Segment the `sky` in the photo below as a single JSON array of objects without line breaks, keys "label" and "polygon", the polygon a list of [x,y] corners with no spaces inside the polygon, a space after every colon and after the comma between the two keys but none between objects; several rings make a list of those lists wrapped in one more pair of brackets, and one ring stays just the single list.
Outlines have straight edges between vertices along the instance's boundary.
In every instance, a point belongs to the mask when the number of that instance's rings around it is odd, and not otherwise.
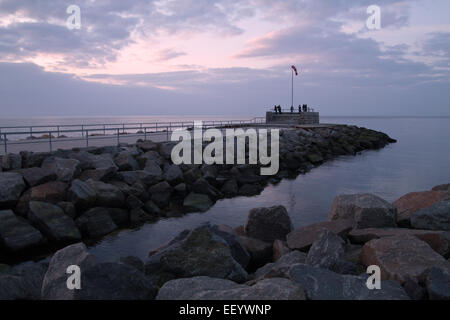
[{"label": "sky", "polygon": [[[291,104],[291,65],[295,65],[300,73],[294,80],[294,105],[307,104],[323,115],[344,116],[450,116],[450,1],[445,0],[220,0],[0,0],[0,113],[2,117],[148,115],[243,115],[262,116],[277,103],[288,109]],[[366,11],[371,4],[380,7],[380,29],[368,28],[366,21],[372,16]],[[68,28],[67,23],[73,12],[66,13],[71,4],[80,7],[80,28]]]}]

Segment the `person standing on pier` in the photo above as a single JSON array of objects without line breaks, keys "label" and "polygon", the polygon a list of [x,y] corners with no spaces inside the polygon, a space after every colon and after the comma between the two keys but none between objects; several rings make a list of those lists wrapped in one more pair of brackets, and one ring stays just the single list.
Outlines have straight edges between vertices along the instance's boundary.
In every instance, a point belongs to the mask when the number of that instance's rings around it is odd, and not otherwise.
[{"label": "person standing on pier", "polygon": [[292,114],[294,112],[294,108],[291,104],[291,108],[290,109]]},{"label": "person standing on pier", "polygon": [[278,108],[275,104],[274,109],[276,115],[278,112]]},{"label": "person standing on pier", "polygon": [[301,113],[302,112],[301,107],[299,104],[298,108],[298,112]]}]

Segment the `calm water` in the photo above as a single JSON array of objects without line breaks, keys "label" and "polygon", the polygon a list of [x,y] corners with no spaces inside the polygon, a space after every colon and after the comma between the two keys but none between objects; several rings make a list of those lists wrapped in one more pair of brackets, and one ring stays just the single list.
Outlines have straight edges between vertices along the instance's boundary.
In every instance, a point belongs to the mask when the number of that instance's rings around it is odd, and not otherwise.
[{"label": "calm water", "polygon": [[427,190],[436,185],[450,182],[450,118],[327,118],[323,117],[320,122],[352,124],[382,131],[398,140],[398,144],[392,144],[381,150],[364,152],[356,156],[344,156],[316,168],[304,175],[299,176],[294,180],[285,180],[275,186],[268,186],[259,196],[220,200],[206,213],[190,214],[180,218],[165,219],[153,224],[146,225],[136,230],[125,230],[104,239],[96,245],[91,247],[91,251],[104,260],[115,260],[122,256],[133,255],[145,259],[149,251],[160,246],[186,228],[191,228],[208,221],[217,224],[227,224],[234,227],[243,224],[251,208],[263,206],[283,205],[287,208],[295,227],[326,220],[333,198],[339,194],[369,192],[377,195],[389,201],[394,201],[403,194],[413,191]]}]

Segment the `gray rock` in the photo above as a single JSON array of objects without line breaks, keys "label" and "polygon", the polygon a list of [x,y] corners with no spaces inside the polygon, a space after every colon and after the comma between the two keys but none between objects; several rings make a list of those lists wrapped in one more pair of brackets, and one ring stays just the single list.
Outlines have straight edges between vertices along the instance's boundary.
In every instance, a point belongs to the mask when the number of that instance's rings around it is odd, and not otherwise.
[{"label": "gray rock", "polygon": [[127,210],[122,209],[118,208],[108,208],[108,212],[112,219],[115,224],[119,227],[127,227],[130,222],[130,216]]},{"label": "gray rock", "polygon": [[73,220],[65,214],[61,208],[55,205],[48,203],[36,201],[30,201],[29,206],[28,218],[38,230],[39,230],[47,237],[51,240],[57,242],[72,242],[81,240],[81,236]]},{"label": "gray rock", "polygon": [[8,153],[9,154],[4,155],[1,160],[1,167],[5,170],[14,170],[21,169],[22,167],[22,159],[21,155]]},{"label": "gray rock", "polygon": [[57,175],[54,172],[47,169],[42,168],[38,167],[31,167],[33,168],[29,168],[18,170],[19,173],[21,173],[26,183],[31,187],[53,181],[57,179]]},{"label": "gray rock", "polygon": [[58,180],[64,182],[69,182],[75,178],[80,172],[80,167],[79,169],[80,162],[75,159],[66,159],[55,157],[47,157],[43,162],[41,168],[47,170],[56,174]]},{"label": "gray rock", "polygon": [[184,199],[183,204],[184,209],[189,212],[204,212],[208,210],[213,204],[211,200],[207,195],[203,194],[199,194],[192,192]]},{"label": "gray rock", "polygon": [[432,206],[426,209],[422,209],[413,213],[410,218],[411,226],[415,229],[438,230],[443,230],[450,231],[450,201],[441,201],[443,202],[438,202]]},{"label": "gray rock", "polygon": [[197,166],[195,166],[185,172],[184,173],[184,180],[187,182],[185,183],[193,184],[197,179],[201,178],[201,172]]},{"label": "gray rock", "polygon": [[183,173],[179,166],[175,165],[169,165],[165,171],[164,174],[164,178],[169,184],[174,185],[175,185],[183,181]]},{"label": "gray rock", "polygon": [[283,206],[275,206],[268,208],[255,208],[250,211],[244,227],[246,233],[249,237],[272,243],[276,240],[286,240],[286,235],[292,231],[292,222],[286,210]]},{"label": "gray rock", "polygon": [[450,270],[441,268],[433,267],[426,271],[425,282],[428,294],[430,300],[450,300]]},{"label": "gray rock", "polygon": [[238,190],[239,195],[246,196],[252,196],[256,195],[260,193],[261,189],[257,184],[244,184],[240,189],[239,187],[239,192]]},{"label": "gray rock", "polygon": [[354,227],[359,229],[366,228],[396,227],[396,221],[397,209],[391,204],[377,196],[370,194],[354,194],[352,195],[342,195],[336,196],[333,202],[331,210],[328,217],[328,220],[346,219],[352,219],[354,222]]},{"label": "gray rock", "polygon": [[328,269],[337,273],[350,274],[356,274],[356,265],[350,262],[345,260],[345,251],[344,247],[345,243],[340,237],[325,228],[320,233],[318,238],[312,245],[308,253],[306,264],[317,267]]},{"label": "gray rock", "polygon": [[192,189],[195,193],[208,195],[211,199],[217,199],[222,197],[222,196],[221,192],[211,185],[208,181],[203,178],[201,178],[196,180],[194,184],[192,185]]},{"label": "gray rock", "polygon": [[95,205],[97,199],[97,195],[94,189],[86,183],[80,180],[76,179],[72,183],[68,190],[67,195],[68,200],[72,202],[78,210],[82,211],[87,209]]},{"label": "gray rock", "polygon": [[280,257],[277,261],[273,263],[269,263],[256,270],[252,277],[257,280],[256,281],[267,278],[279,277],[283,277],[292,265],[300,263],[304,264],[306,260],[307,255],[305,253],[295,250]]},{"label": "gray rock", "polygon": [[232,197],[236,195],[237,195],[239,189],[238,186],[236,179],[232,178],[232,179],[227,180],[224,184],[221,189],[221,192],[227,197]]},{"label": "gray rock", "polygon": [[145,152],[147,152],[153,150],[157,150],[158,144],[150,140],[147,140],[137,143],[137,146]]},{"label": "gray rock", "polygon": [[167,246],[158,251],[150,257],[146,265],[146,274],[161,273],[166,273],[171,274],[176,278],[199,276],[206,276],[227,279],[237,282],[244,282],[247,278],[247,273],[237,261],[233,257],[228,243],[222,238],[212,232],[209,225],[205,225],[190,231],[182,233]]},{"label": "gray rock", "polygon": [[275,261],[279,260],[282,256],[292,251],[291,250],[291,249],[287,247],[287,243],[285,241],[279,240],[275,240],[273,244],[273,260]]},{"label": "gray rock", "polygon": [[23,179],[21,174],[17,173],[9,172],[0,172],[0,208],[5,208],[14,205],[19,199],[21,195],[25,188],[25,183]]},{"label": "gray rock", "polygon": [[314,267],[302,264],[295,264],[287,271],[286,276],[295,282],[299,283],[305,291],[307,299],[314,300],[411,300],[402,287],[398,282],[390,280],[381,282],[381,289],[375,289],[371,290],[366,287],[366,282],[369,275],[365,276],[341,275],[328,270]]},{"label": "gray rock", "polygon": [[58,202],[57,205],[61,208],[62,208],[65,214],[71,218],[74,219],[77,217],[77,212],[75,207],[73,203],[69,202]]},{"label": "gray rock", "polygon": [[76,219],[76,224],[79,228],[84,236],[91,238],[96,238],[101,237],[114,231],[118,228],[112,219],[107,208],[96,207],[89,210]]},{"label": "gray rock", "polygon": [[134,195],[131,195],[127,197],[126,201],[127,207],[130,209],[134,209],[141,208],[145,205],[144,204],[138,197]]},{"label": "gray rock", "polygon": [[71,300],[75,298],[77,290],[69,290],[67,287],[68,274],[66,272],[69,266],[74,265],[79,266],[83,276],[82,283],[82,289],[84,286],[84,271],[88,270],[92,266],[96,265],[97,261],[95,257],[89,253],[86,247],[83,243],[77,243],[64,248],[58,251],[53,255],[43,281],[41,293],[42,299],[49,300]]},{"label": "gray rock", "polygon": [[273,253],[273,247],[271,243],[268,243],[258,239],[251,238],[244,236],[239,236],[240,239],[244,247],[249,253],[251,258],[250,263],[250,268],[254,269],[262,266],[272,261]]},{"label": "gray rock", "polygon": [[131,266],[140,271],[143,272],[145,271],[145,266],[143,261],[137,257],[133,256],[128,256],[120,258],[120,262],[127,265]]},{"label": "gray rock", "polygon": [[173,189],[167,181],[163,181],[156,184],[149,188],[149,192],[151,195],[151,199],[159,208],[163,209],[168,206],[170,197],[172,193]]},{"label": "gray rock", "polygon": [[43,243],[44,239],[41,233],[33,227],[24,219],[15,215],[12,210],[2,210],[0,213],[0,245],[10,251],[15,252],[31,248],[39,245]]},{"label": "gray rock", "polygon": [[131,152],[127,151],[123,151],[121,152],[115,156],[114,161],[117,166],[119,171],[132,171],[139,170],[139,166],[137,162],[134,158]]},{"label": "gray rock", "polygon": [[87,180],[86,183],[88,185],[95,191],[96,195],[96,205],[101,207],[105,207],[118,208],[123,207],[125,203],[125,197],[119,188],[111,184],[103,183],[105,182],[91,180]]},{"label": "gray rock", "polygon": [[137,208],[130,210],[130,222],[132,225],[133,226],[138,226],[143,224],[154,220],[154,218],[141,208]]},{"label": "gray rock", "polygon": [[153,201],[150,200],[145,203],[144,207],[147,212],[152,215],[159,216],[161,214],[161,210],[159,208]]}]

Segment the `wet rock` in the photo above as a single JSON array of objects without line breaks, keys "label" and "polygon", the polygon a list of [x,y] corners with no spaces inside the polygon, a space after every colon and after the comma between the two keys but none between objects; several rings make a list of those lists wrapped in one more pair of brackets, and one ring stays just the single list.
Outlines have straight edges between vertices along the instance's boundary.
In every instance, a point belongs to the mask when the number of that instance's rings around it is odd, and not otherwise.
[{"label": "wet rock", "polygon": [[154,217],[153,217],[146,212],[141,208],[135,208],[130,211],[130,222],[132,226],[137,226],[154,220]]},{"label": "wet rock", "polygon": [[201,178],[201,173],[200,169],[196,166],[184,172],[184,179],[186,182],[187,183],[192,184],[200,178]]},{"label": "wet rock", "polygon": [[244,196],[253,196],[259,194],[261,190],[261,186],[260,188],[257,184],[245,184],[240,188],[239,189],[238,194]]},{"label": "wet rock", "polygon": [[134,158],[131,152],[125,151],[121,152],[115,156],[114,161],[119,171],[132,171],[139,170],[139,166],[137,162]]},{"label": "wet rock", "polygon": [[111,217],[111,218],[115,224],[119,227],[125,227],[129,225],[130,221],[130,216],[127,210],[122,209],[118,208],[108,208],[108,212]]},{"label": "wet rock", "polygon": [[75,178],[80,172],[80,167],[79,169],[80,162],[75,159],[67,159],[55,157],[47,157],[43,162],[41,168],[54,173],[59,181],[65,182],[69,182]]},{"label": "wet rock", "polygon": [[403,283],[408,277],[416,281],[425,270],[433,266],[445,266],[449,263],[440,255],[433,250],[427,243],[412,236],[394,236],[371,240],[364,245],[362,253],[362,261],[365,266],[374,265],[378,265],[381,270],[381,279],[393,279]]},{"label": "wet rock", "polygon": [[210,230],[210,226],[206,225],[197,228],[191,231],[181,233],[174,241],[151,256],[146,264],[146,273],[150,275],[154,273],[165,273],[173,275],[173,277],[178,278],[198,276],[206,276],[227,279],[237,282],[244,282],[247,278],[247,273],[242,267],[233,257],[228,243],[223,239]]},{"label": "wet rock", "polygon": [[125,197],[119,188],[111,184],[103,183],[105,182],[91,180],[87,180],[86,183],[88,185],[93,189],[96,194],[96,205],[101,207],[105,207],[118,208],[123,207],[125,203]]},{"label": "wet rock", "polygon": [[173,190],[169,183],[165,182],[167,181],[163,181],[161,182],[156,184],[149,188],[149,192],[151,195],[151,199],[159,208],[163,209],[167,207],[169,202],[169,200]]},{"label": "wet rock", "polygon": [[48,203],[36,201],[30,201],[29,206],[28,218],[36,228],[52,241],[59,242],[72,242],[81,240],[81,236],[73,220],[65,214],[61,208],[55,205]]},{"label": "wet rock", "polygon": [[425,209],[430,207],[437,202],[445,200],[450,200],[450,194],[445,191],[426,191],[422,192],[412,192],[405,195],[396,200],[393,204],[398,210],[397,223],[399,226],[408,227],[410,226],[410,218],[411,214],[421,209]]},{"label": "wet rock", "polygon": [[283,277],[288,270],[289,270],[291,266],[295,264],[300,263],[305,264],[307,256],[305,253],[295,250],[286,254],[279,258],[276,262],[272,263],[268,263],[256,270],[253,277],[256,281],[267,278],[278,277]]},{"label": "wet rock", "polygon": [[19,199],[21,195],[25,188],[25,184],[21,174],[17,173],[9,172],[0,172],[0,208],[5,208],[13,206]]},{"label": "wet rock", "polygon": [[306,264],[317,267],[328,269],[337,273],[348,274],[356,274],[356,265],[346,260],[345,259],[345,251],[344,247],[345,243],[340,237],[328,230],[324,229],[319,233],[319,237],[312,245],[307,255]]},{"label": "wet rock", "polygon": [[346,219],[353,219],[355,228],[371,228],[394,227],[396,226],[396,218],[397,212],[396,208],[386,201],[372,194],[355,194],[351,195],[340,195],[334,198],[331,210],[328,217],[328,220]]},{"label": "wet rock", "polygon": [[272,243],[265,242],[261,240],[248,237],[244,236],[239,236],[240,239],[244,247],[250,255],[251,259],[250,260],[249,269],[255,269],[260,267],[268,263],[272,262],[273,256],[273,248]]},{"label": "wet rock", "polygon": [[292,231],[292,222],[286,210],[283,206],[275,206],[267,208],[257,208],[251,209],[244,227],[247,235],[249,237],[272,243],[276,240],[286,240],[286,235]]},{"label": "wet rock", "polygon": [[425,282],[426,287],[428,294],[430,300],[450,300],[450,269],[446,269],[433,267],[426,271]]},{"label": "wet rock", "polygon": [[10,251],[15,252],[31,248],[39,245],[43,243],[44,239],[41,233],[33,227],[24,219],[15,215],[12,210],[0,210],[0,246],[1,246]]},{"label": "wet rock", "polygon": [[224,184],[221,189],[221,192],[227,197],[232,197],[236,195],[237,195],[239,189],[238,186],[236,179],[228,179]]},{"label": "wet rock", "polygon": [[130,195],[131,196],[128,196],[126,201],[127,207],[130,209],[134,209],[141,208],[145,205],[144,204],[138,197],[134,195]]},{"label": "wet rock", "polygon": [[307,299],[314,300],[411,300],[400,284],[395,281],[381,281],[381,289],[377,290],[371,290],[367,288],[366,283],[367,277],[363,276],[343,275],[335,273],[329,270],[314,267],[302,264],[294,264],[286,273],[287,277],[301,285],[305,292]]},{"label": "wet rock", "polygon": [[346,238],[347,234],[352,230],[353,221],[348,219],[340,219],[336,220],[328,221],[316,223],[299,228],[291,232],[287,236],[287,244],[290,249],[294,249],[298,250],[307,251],[311,247],[312,243],[318,239],[319,233],[322,229],[326,229],[338,235],[343,238]]},{"label": "wet rock", "polygon": [[86,183],[77,179],[72,181],[70,188],[68,189],[67,196],[68,200],[72,202],[78,210],[82,211],[87,209],[95,205],[97,199],[97,195],[94,189]]},{"label": "wet rock", "polygon": [[150,200],[146,202],[144,206],[145,210],[150,214],[155,216],[159,216],[161,214],[161,210],[159,208],[153,201]]},{"label": "wet rock", "polygon": [[112,219],[107,208],[96,207],[89,210],[76,219],[76,224],[81,231],[83,235],[89,238],[98,238],[108,234],[114,231],[118,228]]},{"label": "wet rock", "polygon": [[413,213],[410,218],[411,222],[411,226],[416,229],[437,230],[443,230],[450,231],[450,201],[445,201],[441,202],[437,202],[432,206],[426,209],[422,209]]},{"label": "wet rock", "polygon": [[195,193],[208,195],[210,199],[217,199],[222,197],[222,196],[221,192],[211,185],[208,181],[203,178],[199,178],[201,179],[196,180],[194,184],[192,185],[192,189]]},{"label": "wet rock", "polygon": [[150,140],[147,140],[137,143],[137,147],[138,147],[144,151],[144,152],[153,151],[157,149],[158,145],[158,144]]},{"label": "wet rock", "polygon": [[183,173],[179,166],[175,165],[168,165],[167,168],[164,173],[164,178],[169,184],[174,185],[175,185],[182,182],[183,180]]},{"label": "wet rock", "polygon": [[434,250],[446,258],[450,258],[450,232],[426,230],[421,230],[398,228],[370,228],[366,229],[360,229],[352,230],[348,235],[350,241],[354,243],[363,244],[373,239],[394,236],[414,236],[427,243]]},{"label": "wet rock", "polygon": [[204,212],[208,210],[213,204],[213,203],[207,195],[203,194],[199,194],[192,192],[184,199],[183,204],[184,209],[189,212]]},{"label": "wet rock", "polygon": [[23,177],[28,186],[33,187],[37,185],[43,184],[57,179],[57,175],[54,172],[47,169],[36,167],[31,167],[33,168],[29,168],[18,170],[18,171]]}]

